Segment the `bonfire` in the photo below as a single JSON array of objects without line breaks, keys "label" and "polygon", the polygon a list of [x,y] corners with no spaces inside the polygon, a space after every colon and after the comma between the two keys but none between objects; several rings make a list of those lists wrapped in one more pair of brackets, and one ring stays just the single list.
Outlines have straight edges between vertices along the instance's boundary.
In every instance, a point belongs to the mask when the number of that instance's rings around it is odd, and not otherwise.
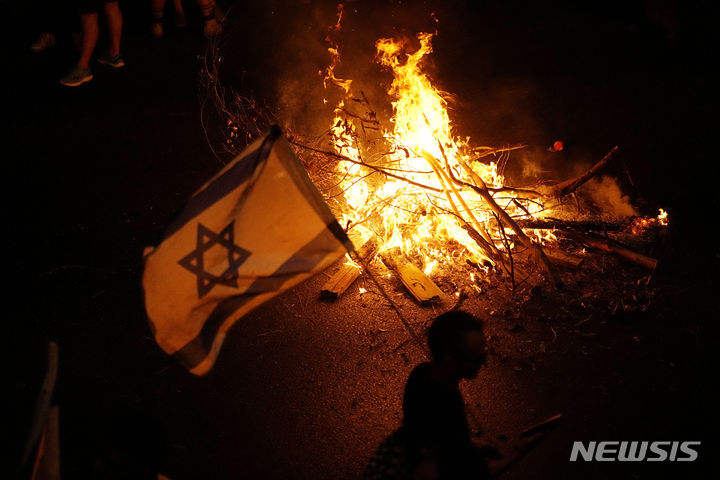
[{"label": "bonfire", "polygon": [[[436,33],[419,33],[415,39],[380,38],[375,42],[377,66],[393,74],[388,93],[392,100],[392,118],[383,124],[361,89],[349,78],[339,78],[335,71],[341,60],[339,38],[343,6],[339,6],[337,23],[331,27],[327,36],[329,64],[318,76],[326,90],[342,96],[334,108],[334,116],[323,136],[310,138],[291,132],[290,139],[312,178],[357,248],[357,255],[348,259],[322,289],[324,294],[335,299],[350,287],[374,259],[379,258],[388,276],[395,275],[419,303],[441,301],[469,290],[481,291],[484,283],[499,276],[506,278],[513,292],[539,270],[554,289],[563,288],[562,269],[579,267],[589,248],[601,249],[653,270],[658,262],[613,240],[610,232],[641,236],[648,230],[668,226],[667,213],[661,209],[656,217],[594,218],[588,215],[576,190],[604,171],[618,157],[619,147],[614,145],[595,165],[580,176],[552,184],[510,185],[503,172],[512,152],[527,147],[522,143],[498,147],[473,145],[470,138],[456,137],[448,110],[448,95],[435,88],[422,63],[432,52],[432,42]],[[261,133],[256,125],[273,117],[249,99],[235,95],[231,109],[225,98],[220,98],[221,112],[228,117],[229,146],[237,139]],[[206,70],[206,80],[217,93],[215,64]],[[551,147],[559,151],[564,147],[559,140]]]}]

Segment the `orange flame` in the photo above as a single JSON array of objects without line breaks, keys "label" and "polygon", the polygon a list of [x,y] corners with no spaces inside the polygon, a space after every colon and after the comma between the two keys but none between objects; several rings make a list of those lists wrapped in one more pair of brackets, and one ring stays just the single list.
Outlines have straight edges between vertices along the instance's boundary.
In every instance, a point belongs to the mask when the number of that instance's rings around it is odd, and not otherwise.
[{"label": "orange flame", "polygon": [[[420,33],[417,37],[420,47],[410,54],[410,40],[379,39],[376,43],[377,62],[392,72],[393,80],[388,92],[393,99],[392,129],[383,132],[384,153],[371,158],[383,157],[383,167],[405,179],[385,177],[363,165],[363,155],[372,150],[369,145],[364,145],[358,133],[357,119],[345,115],[345,100],[337,104],[331,132],[331,138],[336,152],[357,162],[340,162],[336,169],[344,200],[337,208],[344,225],[354,226],[362,224],[373,230],[381,240],[382,249],[400,247],[403,252],[422,262],[425,273],[429,275],[451,262],[468,260],[478,265],[494,261],[492,250],[512,248],[511,232],[501,227],[484,201],[472,190],[454,181],[473,183],[472,175],[479,176],[489,188],[501,187],[504,180],[495,163],[474,163],[469,138],[454,137],[447,108],[447,96],[434,87],[429,77],[423,72],[422,61],[432,50],[433,33]],[[544,207],[537,202],[530,202],[504,191],[496,200],[509,214],[518,218],[530,218],[537,215]],[[343,89],[347,100],[351,99],[352,80],[337,79],[334,72],[339,60],[339,49],[334,42],[329,49],[331,61],[324,78],[326,89],[328,81]],[[552,232],[537,230],[527,232],[542,242],[556,240]],[[478,243],[468,231],[468,225],[488,241]],[[333,31],[338,31],[342,14],[341,8]]]}]

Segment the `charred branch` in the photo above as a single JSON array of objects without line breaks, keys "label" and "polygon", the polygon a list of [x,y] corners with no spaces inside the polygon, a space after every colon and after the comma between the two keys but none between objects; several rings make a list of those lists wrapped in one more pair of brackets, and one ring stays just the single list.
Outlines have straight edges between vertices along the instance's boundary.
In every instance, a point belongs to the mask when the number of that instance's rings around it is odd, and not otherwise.
[{"label": "charred branch", "polygon": [[584,221],[572,220],[565,220],[548,218],[543,220],[529,219],[520,219],[516,220],[519,226],[526,229],[549,229],[566,230],[589,231],[620,231],[628,226],[627,222]]},{"label": "charred branch", "polygon": [[582,264],[584,260],[583,258],[579,257],[569,254],[562,250],[554,248],[545,248],[544,251],[548,258],[551,259],[554,264],[571,268],[576,268]]},{"label": "charred branch", "polygon": [[575,233],[572,235],[575,239],[588,245],[606,252],[615,254],[635,263],[650,269],[656,269],[658,260],[633,251],[615,242],[597,236],[589,233],[584,235]]},{"label": "charred branch", "polygon": [[[457,178],[452,171],[442,145],[438,142],[440,149],[445,161],[445,165],[447,173],[454,183],[460,186],[469,187],[482,197],[494,213],[507,225],[512,229],[522,244],[533,252],[538,260],[545,268],[551,283],[556,289],[562,288],[562,283],[556,270],[543,251],[541,246],[534,243],[532,241],[509,215],[505,210],[500,207],[489,192],[485,183],[479,175],[465,162],[460,159],[458,160],[460,164],[466,171],[475,184],[470,184],[462,181]],[[426,155],[432,157],[429,153],[425,152],[423,156]]]},{"label": "charred branch", "polygon": [[603,158],[587,171],[578,177],[561,182],[551,187],[550,188],[550,196],[561,197],[572,193],[589,180],[599,174],[609,163],[615,156],[619,149],[616,145],[611,151],[606,154]]}]

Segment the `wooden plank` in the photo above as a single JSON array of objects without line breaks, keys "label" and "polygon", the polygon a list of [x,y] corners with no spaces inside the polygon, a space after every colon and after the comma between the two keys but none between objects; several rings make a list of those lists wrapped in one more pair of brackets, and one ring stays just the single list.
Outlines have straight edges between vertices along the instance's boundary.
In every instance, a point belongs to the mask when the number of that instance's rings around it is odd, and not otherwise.
[{"label": "wooden plank", "polygon": [[331,300],[335,300],[350,287],[361,274],[361,268],[347,261],[345,264],[341,265],[340,269],[322,286],[320,294],[323,299]]},{"label": "wooden plank", "polygon": [[380,253],[380,257],[385,265],[396,274],[397,274],[403,284],[415,299],[422,304],[426,304],[435,300],[444,300],[446,297],[442,290],[416,266],[403,254],[399,247],[394,247]]},{"label": "wooden plank", "polygon": [[[320,293],[321,297],[328,300],[335,300],[351,286],[362,273],[362,268],[353,262],[347,260],[340,268],[323,286]],[[354,245],[361,245],[357,250],[361,258],[367,262],[371,261],[377,253],[379,246],[379,242],[374,233],[367,229],[360,226],[350,232],[349,236]]]}]

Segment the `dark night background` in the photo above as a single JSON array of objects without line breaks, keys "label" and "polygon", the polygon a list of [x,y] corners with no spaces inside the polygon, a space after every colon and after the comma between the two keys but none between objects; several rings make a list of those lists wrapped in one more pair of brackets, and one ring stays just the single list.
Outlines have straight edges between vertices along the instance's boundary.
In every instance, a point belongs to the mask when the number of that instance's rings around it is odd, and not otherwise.
[{"label": "dark night background", "polygon": [[[123,48],[128,67],[115,73],[96,67],[93,82],[72,90],[56,83],[74,61],[73,45],[67,34],[53,51],[32,55],[27,48],[36,33],[34,2],[0,2],[5,93],[3,116],[6,299],[5,338],[12,410],[6,410],[9,469],[21,451],[44,367],[47,338],[58,338],[61,354],[59,387],[64,476],[84,478],[109,444],[132,444],[133,458],[156,460],[170,478],[341,478],[357,476],[375,445],[397,425],[398,392],[412,365],[367,353],[375,318],[390,313],[357,303],[316,304],[317,280],[284,295],[245,318],[233,330],[213,372],[200,380],[186,373],[157,349],[145,320],[140,284],[142,248],[155,243],[191,193],[220,167],[204,133],[201,112],[205,111],[210,144],[219,143],[219,120],[203,107],[197,75],[206,46],[195,10],[188,6],[189,28],[183,32],[170,28],[162,41],[149,37],[147,2],[120,2],[126,17]],[[717,280],[718,268],[715,82],[717,18],[710,2],[347,2],[345,38],[376,38],[433,28],[430,11],[440,19],[431,69],[440,86],[458,97],[452,111],[462,133],[494,143],[525,142],[540,149],[559,139],[565,141],[564,163],[595,161],[617,143],[635,184],[630,185],[619,166],[610,172],[647,215],[666,207],[671,219],[669,235],[655,253],[661,258],[657,284],[663,293],[663,317],[638,316],[604,330],[595,357],[577,360],[572,337],[517,392],[505,383],[500,365],[483,380],[499,393],[483,397],[483,420],[495,431],[517,431],[529,422],[515,418],[522,407],[566,414],[560,430],[506,478],[711,478],[717,468]],[[310,50],[323,44],[323,26],[335,22],[334,2],[234,2],[220,45],[226,55],[223,79],[227,85],[293,112],[278,95],[282,82],[308,64],[314,73],[324,60]],[[568,445],[574,440],[703,440],[700,464],[627,467],[567,464]],[[604,397],[596,392],[614,375],[626,380]],[[347,381],[367,397],[344,399]],[[301,122],[317,112],[312,110],[288,121]],[[348,416],[343,401],[363,414]],[[634,349],[633,337],[644,339],[642,348]],[[69,13],[65,31],[76,19]]]}]

